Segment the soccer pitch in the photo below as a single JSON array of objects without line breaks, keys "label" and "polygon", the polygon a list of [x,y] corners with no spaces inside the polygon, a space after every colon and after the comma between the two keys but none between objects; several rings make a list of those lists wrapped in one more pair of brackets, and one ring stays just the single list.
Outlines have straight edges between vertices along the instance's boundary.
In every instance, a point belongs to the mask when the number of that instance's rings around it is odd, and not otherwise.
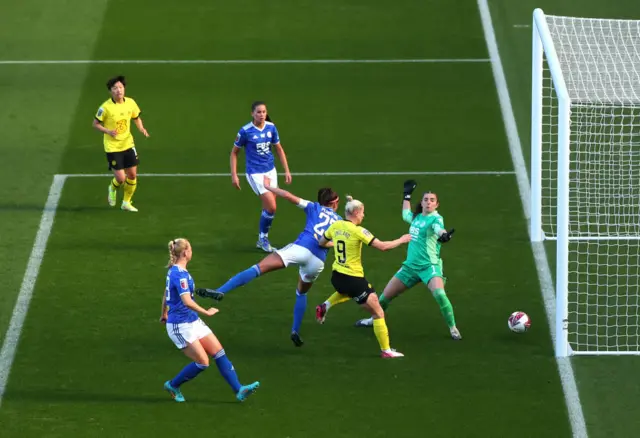
[{"label": "soccer pitch", "polygon": [[[265,437],[444,436],[476,437],[523,436],[634,436],[640,427],[640,391],[635,374],[637,357],[578,358],[555,362],[546,314],[552,301],[545,248],[530,246],[523,206],[526,199],[529,125],[531,13],[536,6],[555,14],[639,18],[640,7],[622,2],[526,2],[454,0],[430,3],[402,0],[391,5],[379,1],[273,2],[155,2],[152,8],[140,1],[67,2],[65,7],[34,0],[0,8],[6,19],[0,38],[0,126],[4,131],[0,255],[7,276],[0,297],[0,437],[136,436],[188,433],[193,436]],[[456,228],[455,238],[442,249],[448,290],[464,340],[453,343],[431,295],[417,287],[392,303],[387,318],[393,345],[407,356],[397,361],[379,360],[373,332],[352,328],[363,313],[351,302],[331,310],[323,327],[315,323],[311,308],[332,292],[327,268],[309,293],[309,308],[301,329],[305,347],[295,349],[288,338],[297,270],[276,272],[228,295],[207,323],[220,338],[243,381],[261,380],[261,390],[244,404],[237,403],[214,368],[183,387],[188,403],[177,406],[161,388],[188,360],[172,345],[157,318],[164,283],[167,241],[180,235],[192,240],[195,256],[189,268],[199,286],[214,287],[263,257],[254,247],[260,204],[242,178],[243,191],[234,191],[228,177],[228,153],[238,128],[248,121],[250,102],[265,99],[278,128],[294,174],[291,192],[313,200],[318,187],[329,185],[341,194],[351,193],[367,205],[366,227],[385,240],[407,232],[400,216],[400,186],[408,176],[439,195],[446,226]],[[136,137],[141,161],[136,216],[108,208],[105,201],[107,179],[100,137],[89,125],[97,107],[106,97],[105,79],[120,72],[128,77],[128,93],[140,104],[150,139]],[[405,256],[402,248],[384,254],[364,249],[366,275],[380,293]],[[281,201],[270,237],[277,247],[292,241],[303,226],[301,212]],[[506,319],[513,310],[525,310],[533,319],[532,331],[520,337],[507,332]],[[59,27],[72,8],[79,19]]]}]

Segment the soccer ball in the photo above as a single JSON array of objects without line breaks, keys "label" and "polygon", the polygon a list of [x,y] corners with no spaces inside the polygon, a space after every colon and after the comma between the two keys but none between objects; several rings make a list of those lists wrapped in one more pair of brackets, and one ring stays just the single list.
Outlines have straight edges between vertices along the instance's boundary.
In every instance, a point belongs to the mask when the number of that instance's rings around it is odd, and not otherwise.
[{"label": "soccer ball", "polygon": [[529,328],[531,324],[531,320],[527,314],[521,311],[517,311],[512,313],[508,319],[508,326],[510,330],[516,333],[522,333],[526,332]]}]

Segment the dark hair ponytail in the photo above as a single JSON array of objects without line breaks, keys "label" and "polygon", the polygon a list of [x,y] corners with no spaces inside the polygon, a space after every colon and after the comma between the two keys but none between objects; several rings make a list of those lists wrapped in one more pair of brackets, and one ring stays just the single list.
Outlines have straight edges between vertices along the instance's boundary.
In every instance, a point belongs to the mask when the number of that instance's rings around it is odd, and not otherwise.
[{"label": "dark hair ponytail", "polygon": [[330,188],[326,187],[318,190],[318,196],[317,194],[318,203],[323,206],[327,206],[334,201],[339,197],[337,193]]},{"label": "dark hair ponytail", "polygon": [[[263,105],[264,105],[266,109],[266,102],[262,101],[254,101],[251,106],[251,112],[253,113],[258,106]],[[271,119],[269,114],[267,112],[266,121],[273,123],[272,119]]]},{"label": "dark hair ponytail", "polygon": [[413,212],[413,219],[414,219],[419,215],[422,213],[423,209],[421,203],[421,201],[419,201],[415,206]]}]

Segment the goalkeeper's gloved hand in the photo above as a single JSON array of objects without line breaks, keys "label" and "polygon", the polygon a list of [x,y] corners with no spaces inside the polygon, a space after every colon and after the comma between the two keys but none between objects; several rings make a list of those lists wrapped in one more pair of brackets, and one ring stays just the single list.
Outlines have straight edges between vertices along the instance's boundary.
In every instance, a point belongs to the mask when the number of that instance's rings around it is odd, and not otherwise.
[{"label": "goalkeeper's gloved hand", "polygon": [[197,288],[195,291],[196,295],[206,298],[211,298],[215,300],[220,301],[224,298],[224,294],[213,289],[203,288]]},{"label": "goalkeeper's gloved hand", "polygon": [[445,231],[438,239],[437,238],[438,242],[443,243],[448,242],[451,238],[455,230],[453,228],[448,232]]},{"label": "goalkeeper's gloved hand", "polygon": [[404,195],[403,199],[408,201],[411,199],[411,195],[417,186],[417,182],[414,180],[406,180],[404,183]]}]

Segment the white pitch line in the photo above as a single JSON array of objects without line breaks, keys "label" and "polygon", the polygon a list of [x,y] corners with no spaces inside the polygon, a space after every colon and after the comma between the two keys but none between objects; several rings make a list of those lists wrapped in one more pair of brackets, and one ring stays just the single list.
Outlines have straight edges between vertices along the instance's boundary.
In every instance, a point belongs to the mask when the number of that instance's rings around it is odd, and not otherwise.
[{"label": "white pitch line", "polygon": [[529,28],[532,26],[529,24],[515,24],[514,23],[513,28]]},{"label": "white pitch line", "polygon": [[[292,173],[291,176],[373,176],[432,175],[453,176],[458,175],[462,176],[485,175],[491,175],[495,176],[506,175],[515,175],[516,171],[421,171],[401,171],[397,172],[308,172]],[[137,176],[144,177],[231,177],[230,173],[141,173]],[[109,177],[113,175],[109,173],[98,173],[94,174],[66,174],[60,175],[66,177],[79,177],[83,178],[90,177]]]},{"label": "white pitch line", "polygon": [[152,59],[144,60],[32,60],[0,60],[0,65],[65,65],[78,64],[82,65],[91,64],[433,64],[456,63],[488,63],[491,59],[483,58],[417,58],[415,59],[299,59],[256,59],[252,60],[234,59],[209,60],[205,59],[199,60],[156,60]]},{"label": "white pitch line", "polygon": [[0,406],[7,386],[9,376],[24,323],[33,293],[39,271],[53,224],[62,189],[67,177],[63,175],[55,175],[49,192],[33,247],[29,258],[27,267],[12,315],[0,353]]},{"label": "white pitch line", "polygon": [[[529,180],[517,127],[511,103],[506,80],[500,57],[491,16],[487,0],[477,0],[486,42],[491,61],[493,73],[514,167],[525,218],[530,221],[530,191]],[[567,407],[572,431],[574,437],[584,438],[588,436],[585,420],[572,366],[570,359],[556,357],[556,360]],[[552,340],[555,336],[555,292],[549,266],[548,258],[542,242],[531,242],[546,313]]]}]

